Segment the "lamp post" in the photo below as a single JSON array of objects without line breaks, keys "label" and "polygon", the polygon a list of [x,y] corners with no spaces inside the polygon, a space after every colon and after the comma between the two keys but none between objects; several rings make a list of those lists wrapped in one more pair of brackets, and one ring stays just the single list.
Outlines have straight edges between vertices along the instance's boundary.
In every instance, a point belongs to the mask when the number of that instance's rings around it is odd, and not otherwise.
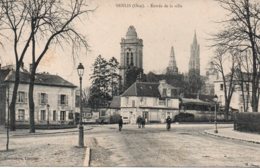
[{"label": "lamp post", "polygon": [[80,115],[79,130],[79,147],[84,147],[84,128],[82,124],[82,77],[84,73],[84,65],[83,67],[82,63],[80,63],[77,68],[78,73],[80,82]]},{"label": "lamp post", "polygon": [[214,96],[215,108],[215,122],[214,120],[215,125],[215,129],[214,133],[218,133],[217,124],[217,108],[218,96],[216,95]]}]

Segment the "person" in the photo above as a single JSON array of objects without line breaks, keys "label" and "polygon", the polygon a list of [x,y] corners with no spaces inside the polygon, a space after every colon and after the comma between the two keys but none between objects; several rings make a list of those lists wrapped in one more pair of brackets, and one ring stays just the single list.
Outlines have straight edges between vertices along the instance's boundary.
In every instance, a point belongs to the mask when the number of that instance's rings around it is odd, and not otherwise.
[{"label": "person", "polygon": [[123,120],[121,115],[120,118],[118,122],[119,126],[119,131],[121,131],[123,124]]},{"label": "person", "polygon": [[145,128],[145,119],[146,118],[142,117],[141,124],[142,124],[142,128]]},{"label": "person", "polygon": [[137,119],[138,128],[141,128],[142,119],[143,118],[139,115]]},{"label": "person", "polygon": [[171,119],[169,115],[166,120],[167,126],[167,130],[170,130],[171,126],[172,119]]}]

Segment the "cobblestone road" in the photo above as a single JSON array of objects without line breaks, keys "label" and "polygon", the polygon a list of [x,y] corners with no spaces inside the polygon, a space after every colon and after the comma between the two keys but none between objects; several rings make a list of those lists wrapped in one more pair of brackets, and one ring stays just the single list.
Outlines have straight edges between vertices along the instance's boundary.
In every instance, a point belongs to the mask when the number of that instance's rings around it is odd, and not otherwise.
[{"label": "cobblestone road", "polygon": [[[117,125],[109,125],[97,126],[87,133],[87,143],[92,150],[91,153],[91,166],[176,166],[191,167],[191,166],[200,167],[256,167],[260,166],[260,145],[232,140],[225,139],[218,137],[213,137],[202,133],[206,129],[212,129],[213,125],[206,124],[194,125],[191,124],[187,125],[174,125],[171,131],[165,131],[165,125],[147,125],[145,129],[139,129],[134,125],[124,125],[123,131],[119,132],[117,129]],[[223,125],[219,127],[227,127],[227,125]]]}]

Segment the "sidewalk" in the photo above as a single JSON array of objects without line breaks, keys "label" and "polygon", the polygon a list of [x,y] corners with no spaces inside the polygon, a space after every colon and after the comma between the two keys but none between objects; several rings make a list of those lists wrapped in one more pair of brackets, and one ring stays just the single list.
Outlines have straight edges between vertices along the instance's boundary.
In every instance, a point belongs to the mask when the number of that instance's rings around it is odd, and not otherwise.
[{"label": "sidewalk", "polygon": [[[77,128],[71,128],[67,129],[36,129],[36,132],[32,134],[31,132],[30,134],[28,129],[18,129],[15,131],[10,131],[9,134],[11,136],[25,136],[29,135],[34,136],[46,134],[51,134],[64,133],[68,133],[77,132],[80,130]],[[0,128],[0,137],[5,136],[6,136],[6,130],[2,125]],[[92,128],[92,126],[90,125],[84,125],[84,130],[91,130]]]},{"label": "sidewalk", "polygon": [[219,128],[218,131],[218,133],[214,133],[214,129],[210,130],[205,130],[204,133],[215,136],[219,137],[223,137],[224,138],[237,140],[249,142],[253,143],[260,144],[260,134],[254,133],[249,133],[241,132],[233,130],[233,128]]}]

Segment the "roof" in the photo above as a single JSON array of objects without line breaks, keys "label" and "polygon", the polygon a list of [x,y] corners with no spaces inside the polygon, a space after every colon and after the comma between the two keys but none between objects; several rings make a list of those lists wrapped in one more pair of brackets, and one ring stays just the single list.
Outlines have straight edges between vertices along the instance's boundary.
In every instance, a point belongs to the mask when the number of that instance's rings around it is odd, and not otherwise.
[{"label": "roof", "polygon": [[[54,86],[65,87],[73,87],[71,88],[78,87],[73,84],[69,82],[61,77],[57,75],[52,75],[48,73],[37,73],[35,77],[35,84],[38,85]],[[0,79],[1,81],[14,82],[15,80],[15,71],[8,69],[9,70],[3,69],[1,69],[0,72]],[[29,84],[30,80],[30,73],[26,72],[20,72],[20,83],[24,83]],[[8,76],[9,72],[11,74]]]},{"label": "roof", "polygon": [[209,102],[203,101],[199,99],[184,98],[181,98],[182,105],[183,104],[189,104],[204,105],[214,105],[214,102]]},{"label": "roof", "polygon": [[126,34],[126,38],[129,39],[136,39],[137,38],[137,34],[134,26],[130,26],[128,29],[127,33]]},{"label": "roof", "polygon": [[214,95],[209,95],[201,94],[197,95],[199,94],[184,94],[184,98],[197,99],[198,98],[203,101],[208,101],[206,102],[210,101],[213,101],[214,99]]},{"label": "roof", "polygon": [[110,107],[111,108],[120,108],[121,105],[120,96],[114,96],[111,102]]},{"label": "roof", "polygon": [[159,83],[142,82],[139,82],[137,81],[128,88],[121,96],[125,97],[126,96],[130,96],[147,97],[161,97],[158,89],[159,85]]}]

